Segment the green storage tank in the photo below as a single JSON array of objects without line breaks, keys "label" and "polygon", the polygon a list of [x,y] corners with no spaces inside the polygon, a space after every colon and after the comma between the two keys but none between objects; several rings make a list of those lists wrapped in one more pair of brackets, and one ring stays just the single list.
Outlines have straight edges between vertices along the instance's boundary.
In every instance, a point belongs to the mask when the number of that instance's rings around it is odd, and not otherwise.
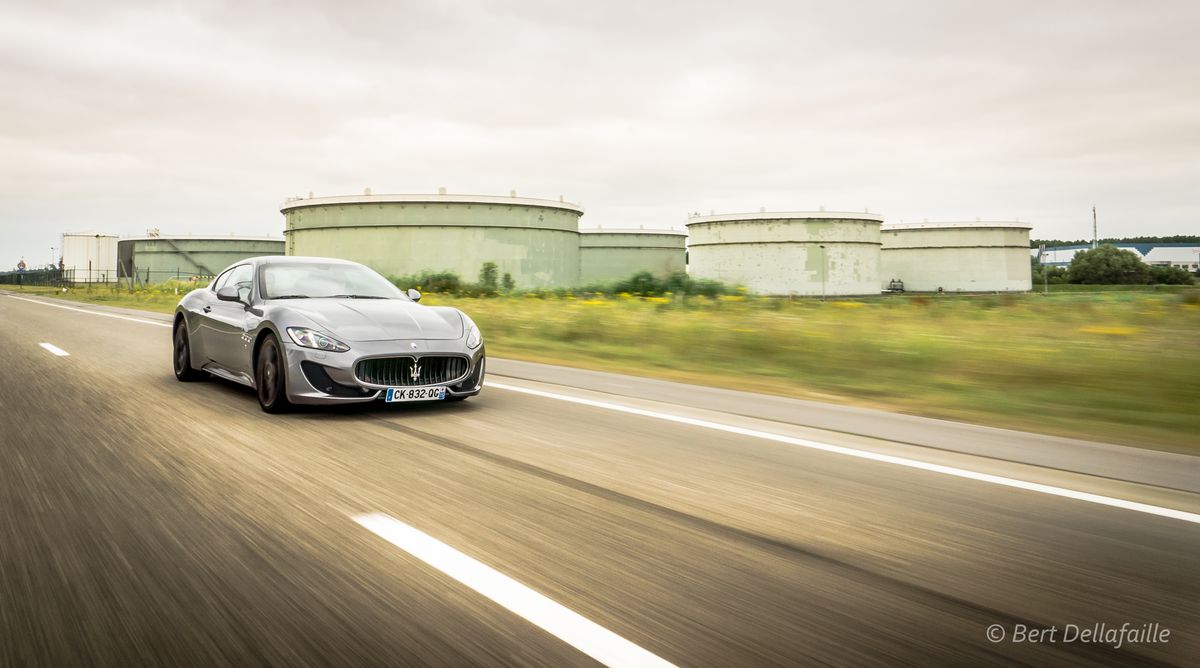
[{"label": "green storage tank", "polygon": [[500,275],[511,274],[518,288],[570,287],[579,281],[579,220],[583,213],[582,207],[568,202],[519,197],[438,194],[434,195],[366,195],[314,197],[287,200],[281,208],[286,222],[287,255],[330,257],[362,262],[388,277],[410,275],[425,271],[452,271],[467,281],[475,281],[484,262],[496,262]]},{"label": "green storage tank", "polygon": [[580,239],[580,284],[605,283],[627,278],[637,272],[647,271],[659,277],[664,277],[674,272],[685,271],[687,232],[682,230],[610,229],[597,228],[581,230]]},{"label": "green storage tank", "polygon": [[242,259],[259,256],[284,254],[284,240],[279,238],[227,236],[176,236],[161,235],[120,239],[117,248],[120,277],[125,280],[135,275],[140,282],[157,283],[170,279],[201,280],[214,276],[224,268]]}]

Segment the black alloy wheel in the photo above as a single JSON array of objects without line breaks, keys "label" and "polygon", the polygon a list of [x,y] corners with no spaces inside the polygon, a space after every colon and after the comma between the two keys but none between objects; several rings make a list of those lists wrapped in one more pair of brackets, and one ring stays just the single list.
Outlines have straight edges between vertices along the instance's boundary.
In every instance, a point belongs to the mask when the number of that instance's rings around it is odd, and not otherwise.
[{"label": "black alloy wheel", "polygon": [[173,365],[175,376],[180,382],[192,382],[200,379],[206,374],[191,367],[190,352],[190,344],[185,321],[181,318],[175,325],[173,336]]},{"label": "black alloy wheel", "polygon": [[286,375],[282,352],[274,335],[269,335],[263,342],[256,359],[255,370],[255,377],[258,400],[263,411],[269,413],[283,413],[291,407],[286,392]]}]

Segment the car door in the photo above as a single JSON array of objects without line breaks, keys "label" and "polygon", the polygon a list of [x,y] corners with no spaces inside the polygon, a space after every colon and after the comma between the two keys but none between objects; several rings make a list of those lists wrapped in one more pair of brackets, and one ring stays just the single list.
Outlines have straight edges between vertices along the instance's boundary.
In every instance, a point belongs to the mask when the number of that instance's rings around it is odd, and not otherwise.
[{"label": "car door", "polygon": [[253,264],[243,264],[231,268],[225,275],[225,280],[213,286],[218,290],[230,286],[236,287],[244,303],[222,301],[214,297],[205,316],[208,327],[205,343],[208,355],[212,362],[230,372],[249,377],[249,345],[245,340],[248,313],[246,307],[253,295]]},{"label": "car door", "polygon": [[193,358],[198,364],[202,366],[213,362],[208,341],[213,338],[213,328],[210,315],[215,304],[220,303],[216,296],[216,292],[228,279],[232,268],[218,275],[207,288],[193,293],[194,297],[188,297],[195,300],[189,310],[189,316],[190,324],[189,329]]}]

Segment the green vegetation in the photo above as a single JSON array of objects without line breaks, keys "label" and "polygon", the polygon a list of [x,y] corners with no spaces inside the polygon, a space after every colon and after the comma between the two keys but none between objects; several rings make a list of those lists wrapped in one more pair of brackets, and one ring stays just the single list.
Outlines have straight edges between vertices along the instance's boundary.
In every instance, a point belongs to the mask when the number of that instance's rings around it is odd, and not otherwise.
[{"label": "green vegetation", "polygon": [[1076,253],[1072,259],[1067,271],[1069,281],[1073,283],[1110,285],[1115,284],[1147,284],[1149,279],[1149,267],[1135,253],[1107,245]]},{"label": "green vegetation", "polygon": [[1144,285],[1192,285],[1196,282],[1191,272],[1177,267],[1147,265],[1135,253],[1107,245],[1078,252],[1073,257],[1069,267],[1042,267],[1035,258],[1031,260],[1033,286],[1046,285],[1080,284],[1091,286]]},{"label": "green vegetation", "polygon": [[536,299],[517,297],[482,299],[435,295],[429,302],[461,307],[482,327],[492,355],[675,379],[734,388],[874,406],[920,414],[1079,437],[1195,452],[1200,413],[1200,349],[1193,343],[1200,323],[1200,293],[1117,293],[1091,295],[913,296],[831,301],[762,299],[728,295],[716,299],[651,297]]},{"label": "green vegetation", "polygon": [[665,277],[659,277],[649,272],[638,272],[626,279],[608,283],[598,283],[569,288],[550,288],[518,290],[510,274],[505,274],[497,285],[498,268],[493,262],[486,262],[481,268],[478,282],[473,284],[463,282],[457,274],[449,271],[428,271],[408,276],[393,276],[388,279],[402,289],[415,288],[424,293],[488,297],[500,294],[549,298],[584,297],[601,295],[608,296],[627,294],[641,297],[675,295],[715,297],[736,292],[719,281],[692,278],[682,271],[675,272]]},{"label": "green vegetation", "polygon": [[483,264],[479,273],[479,279],[477,285],[482,293],[487,296],[493,296],[497,294],[499,290],[499,272],[498,265],[494,262],[488,261]]},{"label": "green vegetation", "polygon": [[29,296],[44,297],[53,297],[74,301],[100,304],[122,308],[130,308],[162,313],[173,313],[180,298],[192,290],[199,288],[206,287],[207,283],[186,281],[169,281],[132,292],[125,288],[120,288],[115,285],[97,285],[76,287],[65,289],[57,287],[37,286],[18,286],[0,284],[0,288]]},{"label": "green vegetation", "polygon": [[[697,383],[868,406],[1001,426],[1195,453],[1200,421],[1200,347],[1194,344],[1200,324],[1200,289],[1181,287],[1075,285],[1052,286],[1052,294],[961,295],[892,295],[855,300],[769,299],[730,293],[709,297],[658,294],[642,297],[629,290],[609,296],[530,292],[485,298],[430,292],[424,303],[457,306],[470,314],[484,332],[491,355],[674,379]],[[190,284],[167,284],[135,293],[107,288],[84,289],[24,288],[20,292],[170,313]]]},{"label": "green vegetation", "polygon": [[[1158,285],[1140,284],[1106,285],[1073,284],[1064,282],[1056,283],[1052,277],[1048,287],[1050,293],[1069,293],[1078,294],[1120,292],[1143,293],[1178,293],[1186,291],[1190,288],[1184,285]],[[1043,292],[1043,285],[1039,278],[1033,285],[1033,292]]]}]

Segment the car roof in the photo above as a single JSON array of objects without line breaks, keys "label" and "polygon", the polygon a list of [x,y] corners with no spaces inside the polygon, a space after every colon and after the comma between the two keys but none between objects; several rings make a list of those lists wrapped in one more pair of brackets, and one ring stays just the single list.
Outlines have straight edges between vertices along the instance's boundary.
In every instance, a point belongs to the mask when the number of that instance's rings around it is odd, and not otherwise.
[{"label": "car roof", "polygon": [[342,259],[336,258],[309,256],[262,256],[254,258],[248,258],[248,260],[261,264],[297,264],[301,263],[308,264],[314,263],[352,265],[360,265],[360,263]]}]

